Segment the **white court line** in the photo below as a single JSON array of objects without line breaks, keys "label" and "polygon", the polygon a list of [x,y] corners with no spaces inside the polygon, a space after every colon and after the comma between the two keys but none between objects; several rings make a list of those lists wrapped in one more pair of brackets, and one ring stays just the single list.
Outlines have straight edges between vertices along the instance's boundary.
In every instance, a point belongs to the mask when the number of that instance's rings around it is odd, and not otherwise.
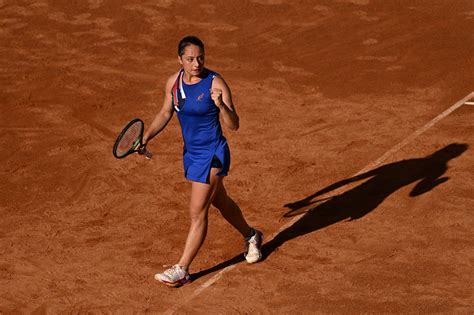
[{"label": "white court line", "polygon": [[470,101],[468,101],[463,104],[465,105],[474,105],[474,102]]},{"label": "white court line", "polygon": [[[474,92],[472,92],[465,97],[451,106],[422,127],[417,130],[401,142],[393,147],[376,160],[370,163],[365,167],[354,175],[355,176],[362,174],[384,162],[388,157],[398,151],[434,125],[464,104],[471,98],[474,97]],[[223,274],[235,268],[239,264],[235,264],[226,267],[217,273],[199,287],[191,294],[186,298],[182,299],[180,303],[174,305],[163,313],[167,315],[174,314],[178,309],[203,292],[203,291],[216,282],[221,278]],[[277,232],[273,233],[265,243],[268,243],[284,230],[288,228],[298,221],[304,214],[304,212],[295,216],[289,221],[282,226],[280,228]],[[336,189],[332,192],[335,196],[336,195],[343,191],[343,187]]]},{"label": "white court line", "polygon": [[373,168],[374,166],[379,165],[384,161],[392,154],[399,150],[420,135],[430,128],[438,122],[447,116],[455,110],[463,105],[468,100],[474,96],[474,92],[472,92],[459,101],[454,104],[422,127],[409,136],[404,140],[392,148],[384,154],[378,159],[368,165],[363,169],[355,175],[359,175]]}]

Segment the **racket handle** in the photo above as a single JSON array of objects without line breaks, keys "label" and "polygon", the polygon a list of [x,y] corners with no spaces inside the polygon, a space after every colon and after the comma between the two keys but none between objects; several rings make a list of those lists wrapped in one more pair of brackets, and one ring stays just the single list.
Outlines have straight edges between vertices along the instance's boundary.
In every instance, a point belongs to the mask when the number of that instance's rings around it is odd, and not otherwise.
[{"label": "racket handle", "polygon": [[153,155],[152,153],[145,148],[144,154],[147,159],[151,159]]},{"label": "racket handle", "polygon": [[144,146],[140,146],[136,149],[139,155],[146,155],[144,156],[148,159],[151,159],[153,155],[150,151],[147,150],[146,145]]}]

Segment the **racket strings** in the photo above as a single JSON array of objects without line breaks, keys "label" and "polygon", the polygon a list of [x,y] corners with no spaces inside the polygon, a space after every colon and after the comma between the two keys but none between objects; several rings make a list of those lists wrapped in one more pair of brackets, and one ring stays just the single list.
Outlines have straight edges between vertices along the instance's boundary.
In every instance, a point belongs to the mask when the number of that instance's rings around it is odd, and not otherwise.
[{"label": "racket strings", "polygon": [[117,155],[121,156],[136,148],[136,147],[140,142],[141,135],[142,129],[142,125],[140,122],[136,122],[136,123],[131,125],[125,132],[119,142],[117,148]]}]

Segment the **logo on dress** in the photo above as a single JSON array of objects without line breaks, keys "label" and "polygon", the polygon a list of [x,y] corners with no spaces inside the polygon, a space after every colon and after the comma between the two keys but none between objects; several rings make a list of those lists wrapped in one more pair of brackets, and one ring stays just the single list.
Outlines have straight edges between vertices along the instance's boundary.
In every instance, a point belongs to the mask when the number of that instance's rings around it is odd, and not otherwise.
[{"label": "logo on dress", "polygon": [[197,98],[196,100],[198,101],[202,101],[205,95],[203,94],[205,93],[201,93]]}]

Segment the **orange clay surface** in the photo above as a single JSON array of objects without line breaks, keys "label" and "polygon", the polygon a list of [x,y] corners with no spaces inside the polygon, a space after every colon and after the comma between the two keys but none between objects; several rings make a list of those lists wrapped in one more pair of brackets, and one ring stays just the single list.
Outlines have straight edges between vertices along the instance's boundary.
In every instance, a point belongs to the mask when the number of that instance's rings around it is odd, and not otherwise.
[{"label": "orange clay surface", "polygon": [[[463,105],[359,178],[352,177],[473,90],[473,40],[474,6],[471,0],[442,1],[434,0],[203,1],[0,0],[0,145],[0,313],[64,314],[169,313],[428,313],[434,312],[468,314],[474,313],[474,154],[474,106]],[[194,282],[179,289],[167,288],[154,280],[153,275],[178,261],[188,229],[187,207],[191,185],[183,178],[181,136],[176,117],[148,147],[155,155],[151,161],[137,155],[119,161],[110,152],[118,132],[132,118],[141,117],[148,126],[161,106],[165,79],[179,68],[175,49],[180,38],[191,33],[200,37],[206,44],[206,66],[221,73],[231,87],[242,125],[237,132],[225,131],[233,156],[230,174],[225,181],[229,194],[239,203],[248,221],[266,234],[265,261],[251,266],[242,261],[243,240],[211,207],[208,239],[191,267]],[[295,225],[280,229],[293,220]]]}]

